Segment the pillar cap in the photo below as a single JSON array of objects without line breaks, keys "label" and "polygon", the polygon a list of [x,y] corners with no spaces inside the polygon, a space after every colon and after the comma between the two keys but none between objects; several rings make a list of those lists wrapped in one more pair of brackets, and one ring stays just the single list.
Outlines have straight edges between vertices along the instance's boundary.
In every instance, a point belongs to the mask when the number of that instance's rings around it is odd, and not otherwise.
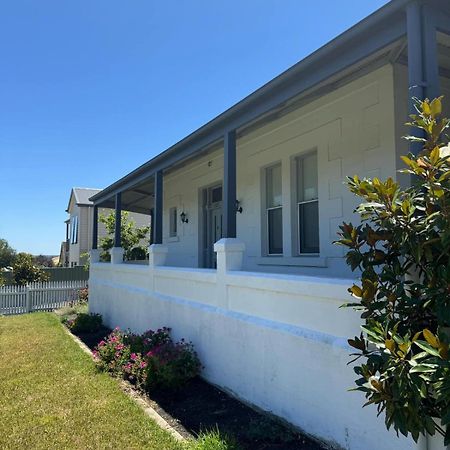
[{"label": "pillar cap", "polygon": [[217,252],[241,252],[245,251],[245,243],[240,240],[236,238],[222,238],[214,244],[214,251]]},{"label": "pillar cap", "polygon": [[155,254],[156,253],[168,253],[168,247],[162,244],[152,244],[148,247],[149,253]]}]

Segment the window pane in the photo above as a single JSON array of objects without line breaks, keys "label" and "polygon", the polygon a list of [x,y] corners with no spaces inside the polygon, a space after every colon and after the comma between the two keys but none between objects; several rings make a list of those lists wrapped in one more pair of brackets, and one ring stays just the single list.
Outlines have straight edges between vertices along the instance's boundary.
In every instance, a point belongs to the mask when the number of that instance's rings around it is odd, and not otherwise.
[{"label": "window pane", "polygon": [[319,253],[319,226],[318,201],[301,204],[299,204],[299,227],[300,253]]},{"label": "window pane", "polygon": [[74,243],[78,243],[78,216],[76,216],[74,217],[75,221]]},{"label": "window pane", "polygon": [[174,207],[170,209],[169,213],[170,223],[169,221],[170,227],[170,237],[175,237],[177,234],[177,208]]},{"label": "window pane", "polygon": [[277,165],[266,169],[266,186],[267,190],[266,194],[267,198],[267,206],[268,208],[282,205],[282,192],[281,169],[281,165]]},{"label": "window pane", "polygon": [[217,187],[219,188],[214,188],[212,191],[212,203],[214,203],[222,201],[222,187]]},{"label": "window pane", "polygon": [[317,156],[317,152],[298,159],[297,174],[297,193],[299,202],[313,200],[318,198],[318,179]]},{"label": "window pane", "polygon": [[277,208],[275,209],[268,210],[268,226],[269,254],[283,254],[282,219],[282,208]]}]

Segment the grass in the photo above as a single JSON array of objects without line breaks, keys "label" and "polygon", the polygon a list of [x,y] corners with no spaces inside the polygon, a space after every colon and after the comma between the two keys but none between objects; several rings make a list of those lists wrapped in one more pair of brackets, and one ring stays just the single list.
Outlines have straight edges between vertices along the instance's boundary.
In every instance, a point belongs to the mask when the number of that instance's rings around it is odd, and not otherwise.
[{"label": "grass", "polygon": [[57,317],[49,313],[34,313],[15,317],[0,317],[0,448],[5,450],[25,448],[36,449],[137,449],[178,450],[185,447],[178,443],[166,432],[161,429],[127,396],[120,390],[117,381],[107,375],[97,372],[91,359],[65,334]]},{"label": "grass", "polygon": [[231,438],[227,436],[222,436],[218,429],[214,430],[214,429],[208,432],[204,432],[199,435],[196,441],[193,441],[188,444],[189,446],[187,450],[240,450],[240,448],[236,442]]}]

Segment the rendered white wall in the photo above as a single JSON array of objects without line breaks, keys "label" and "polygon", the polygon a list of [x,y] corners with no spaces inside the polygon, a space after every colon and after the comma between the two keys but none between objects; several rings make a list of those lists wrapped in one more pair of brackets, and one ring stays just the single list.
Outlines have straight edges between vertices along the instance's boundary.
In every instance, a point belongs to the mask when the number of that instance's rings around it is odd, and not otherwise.
[{"label": "rendered white wall", "polygon": [[382,418],[377,418],[375,408],[361,408],[365,398],[359,393],[348,393],[347,389],[353,386],[354,374],[348,364],[350,350],[346,342],[347,337],[358,333],[360,319],[352,310],[338,308],[348,299],[346,280],[275,274],[264,274],[238,271],[223,273],[213,270],[139,266],[121,264],[117,265],[97,263],[91,265],[90,280],[90,311],[102,314],[106,324],[111,327],[119,326],[141,332],[147,329],[168,326],[173,329],[174,337],[192,340],[205,368],[203,375],[208,381],[223,387],[242,399],[279,416],[311,434],[338,447],[354,450],[402,450],[419,448],[410,440],[397,437],[385,430]]},{"label": "rendered white wall", "polygon": [[[352,213],[358,201],[344,186],[345,176],[377,176],[384,178],[396,176],[396,139],[394,113],[394,79],[392,66],[388,65],[358,79],[304,106],[298,108],[237,139],[237,195],[244,210],[242,214],[237,214],[237,235],[247,245],[244,264],[246,270],[327,276],[351,276],[342,258],[343,249],[332,244],[336,237],[338,226],[343,220],[357,222],[357,217]],[[202,188],[223,180],[223,149],[217,150],[164,176],[164,244],[169,247],[168,264],[175,266],[199,267],[199,230],[201,226],[199,219],[200,192]],[[294,201],[292,196],[294,177],[291,169],[293,158],[312,149],[318,149],[320,236],[320,258],[306,256],[300,257],[296,254],[294,217],[290,209]],[[284,257],[265,257],[262,247],[262,223],[264,216],[261,194],[261,176],[263,168],[281,160],[283,173],[283,191]],[[177,206],[178,212],[185,211],[190,219],[188,224],[178,223],[178,237],[169,239],[169,208]]]}]

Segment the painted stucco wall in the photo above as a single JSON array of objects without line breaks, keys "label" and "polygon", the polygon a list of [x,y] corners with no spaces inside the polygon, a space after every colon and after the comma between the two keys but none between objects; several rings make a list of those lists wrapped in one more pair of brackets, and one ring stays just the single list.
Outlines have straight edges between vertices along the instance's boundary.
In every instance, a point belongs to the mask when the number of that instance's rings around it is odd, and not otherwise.
[{"label": "painted stucco wall", "polygon": [[[237,196],[243,208],[243,214],[237,214],[237,236],[246,243],[245,268],[254,271],[296,273],[326,276],[351,276],[342,259],[343,249],[332,244],[339,224],[344,220],[356,222],[358,218],[352,214],[357,202],[354,196],[347,191],[343,183],[346,176],[358,175],[363,176],[395,177],[396,159],[395,149],[394,90],[393,66],[387,65],[344,86],[304,106],[296,109],[243,136],[237,136]],[[201,188],[221,182],[223,169],[223,150],[219,149],[166,175],[164,179],[164,242],[169,248],[168,264],[173,266],[196,267],[201,266],[199,247]],[[320,257],[298,256],[295,243],[296,225],[292,184],[294,183],[293,164],[294,158],[315,148],[318,154],[320,236]],[[264,205],[262,199],[262,176],[264,167],[281,161],[283,182],[283,257],[265,256],[263,244]],[[178,223],[178,237],[169,239],[169,209],[176,206],[179,213],[184,210],[190,219],[188,224]]]},{"label": "painted stucco wall", "polygon": [[362,408],[363,394],[347,392],[355,377],[351,367],[347,365],[351,351],[346,342],[347,337],[358,333],[360,320],[354,311],[338,307],[348,299],[348,280],[235,271],[226,273],[214,270],[159,267],[152,269],[148,266],[97,263],[91,265],[89,284],[90,290],[89,311],[102,314],[106,324],[111,327],[130,328],[137,332],[167,326],[172,327],[175,339],[186,338],[193,342],[204,367],[203,376],[211,382],[226,389],[241,399],[283,418],[312,435],[331,443],[336,447],[354,450],[408,450],[421,448],[408,439],[398,438],[385,430],[383,418],[376,418],[376,408]]}]

